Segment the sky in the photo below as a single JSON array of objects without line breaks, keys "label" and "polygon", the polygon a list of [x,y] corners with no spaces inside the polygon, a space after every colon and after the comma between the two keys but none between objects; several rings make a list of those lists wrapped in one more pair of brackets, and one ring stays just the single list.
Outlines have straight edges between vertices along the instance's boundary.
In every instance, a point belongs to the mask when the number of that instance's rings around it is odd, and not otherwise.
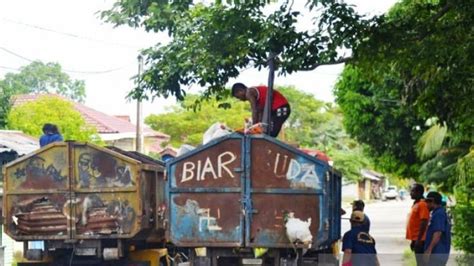
[{"label": "sky", "polygon": [[[96,12],[108,9],[116,1],[107,0],[0,0],[0,79],[8,72],[18,72],[19,68],[28,64],[33,60],[40,60],[44,62],[58,62],[72,79],[84,80],[86,84],[86,105],[110,115],[129,115],[134,119],[136,111],[136,103],[126,100],[126,95],[135,86],[131,78],[138,73],[137,57],[139,50],[152,46],[159,42],[163,43],[170,39],[164,34],[148,33],[142,30],[124,26],[116,27],[101,20]],[[277,76],[275,81],[276,85],[292,85],[304,91],[311,93],[318,99],[325,101],[334,101],[332,90],[343,65],[322,66],[313,71],[296,73],[285,77]],[[380,14],[385,12],[397,1],[393,0],[347,0],[359,13],[371,15]],[[238,78],[230,81],[229,86],[237,80],[249,85],[266,84],[268,72],[249,69],[242,72]],[[143,103],[144,116],[154,113],[164,112],[166,107],[175,103],[174,99],[168,98]],[[295,0],[294,9],[302,9],[305,1]],[[303,17],[300,27],[309,27],[310,21],[307,17]]]}]

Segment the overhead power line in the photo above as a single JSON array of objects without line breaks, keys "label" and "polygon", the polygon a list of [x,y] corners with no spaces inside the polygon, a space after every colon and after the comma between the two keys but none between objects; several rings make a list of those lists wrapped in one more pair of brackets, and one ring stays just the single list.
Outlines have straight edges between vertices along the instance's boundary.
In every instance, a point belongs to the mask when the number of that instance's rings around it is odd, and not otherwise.
[{"label": "overhead power line", "polygon": [[3,21],[10,23],[32,28],[38,30],[44,31],[73,38],[81,39],[83,40],[96,42],[123,47],[127,48],[138,49],[144,48],[131,45],[121,43],[98,39],[93,38],[76,34],[57,30],[41,26],[13,20],[6,18],[2,18]]},{"label": "overhead power line", "polygon": [[[64,68],[62,68],[62,71],[67,72],[81,74],[104,74],[117,71],[122,69],[128,66],[129,65],[125,65],[125,66],[118,67],[104,70],[93,71],[75,70]],[[4,47],[0,46],[0,50],[2,50],[8,53],[26,61],[31,62],[29,63],[39,60],[33,60],[29,58],[19,54]],[[21,70],[5,66],[1,68],[9,69],[8,68],[15,70]]]}]

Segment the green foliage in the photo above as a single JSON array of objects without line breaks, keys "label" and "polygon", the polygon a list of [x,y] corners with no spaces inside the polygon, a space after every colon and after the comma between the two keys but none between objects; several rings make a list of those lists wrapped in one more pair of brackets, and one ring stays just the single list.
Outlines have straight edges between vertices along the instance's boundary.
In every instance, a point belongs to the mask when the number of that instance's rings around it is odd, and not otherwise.
[{"label": "green foliage", "polygon": [[79,112],[74,109],[73,104],[74,103],[55,97],[44,96],[34,101],[25,103],[15,107],[10,112],[7,119],[9,129],[20,130],[29,135],[37,137],[42,135],[42,128],[45,123],[52,123],[57,125],[65,140],[90,141],[100,142],[100,140],[95,129],[87,125]]},{"label": "green foliage", "polygon": [[3,80],[0,80],[0,128],[4,128],[6,125],[6,118],[11,107],[11,97],[18,94],[39,93],[56,93],[67,97],[73,100],[82,102],[85,98],[85,83],[81,80],[71,80],[69,76],[66,73],[62,72],[61,66],[57,63],[47,63],[45,64],[39,61],[36,61],[24,67],[22,67],[20,73],[10,73],[6,74]]},{"label": "green foliage", "polygon": [[206,98],[225,92],[225,85],[230,79],[238,76],[241,69],[253,66],[259,69],[267,67],[269,55],[276,55],[276,66],[281,75],[303,70],[311,70],[323,64],[346,62],[349,58],[341,58],[337,52],[341,48],[350,48],[358,43],[364,33],[371,25],[373,21],[358,15],[350,5],[339,1],[308,1],[306,7],[309,11],[314,25],[311,29],[300,30],[295,26],[302,16],[299,11],[292,10],[291,1],[283,1],[273,13],[267,15],[263,10],[270,1],[233,1],[227,5],[217,2],[208,4],[194,3],[190,0],[184,1],[162,1],[118,0],[112,9],[101,13],[103,20],[118,25],[128,25],[132,27],[143,27],[146,31],[167,32],[172,39],[170,43],[165,45],[159,44],[143,51],[149,68],[145,71],[141,91],[137,88],[130,95],[136,97],[151,96],[174,96],[179,99],[183,99],[186,92],[183,88],[193,84],[198,84],[204,88],[202,95]]},{"label": "green foliage", "polygon": [[306,147],[315,147],[315,139],[317,136],[316,128],[320,127],[323,123],[329,119],[323,114],[325,103],[314,98],[314,95],[300,91],[293,87],[289,86],[290,87],[279,87],[278,90],[287,98],[291,105],[291,114],[285,123],[284,136],[287,141],[297,143],[301,146]]},{"label": "green foliage", "polygon": [[250,110],[249,104],[231,99],[226,102],[231,104],[231,108],[227,109],[218,108],[219,102],[214,99],[209,101],[205,101],[199,104],[199,108],[195,109],[192,108],[199,97],[196,95],[188,95],[185,100],[179,104],[181,105],[170,107],[167,113],[155,115],[150,115],[145,119],[145,123],[154,129],[167,134],[171,137],[170,144],[176,147],[184,143],[192,145],[198,145],[202,143],[202,137],[204,133],[213,123],[218,122],[224,123],[231,128],[244,128],[244,119],[250,117]]},{"label": "green foliage", "polygon": [[406,176],[417,176],[416,165],[418,160],[414,148],[425,127],[424,120],[415,114],[410,106],[401,102],[402,82],[394,72],[386,73],[375,72],[379,79],[373,80],[359,67],[348,65],[344,70],[335,88],[336,101],[340,106],[344,114],[344,125],[350,135],[354,137],[360,142],[368,145],[368,151],[373,157],[378,168],[384,171]]},{"label": "green foliage", "polygon": [[424,133],[423,134],[418,141],[417,145],[418,155],[421,159],[426,159],[433,156],[441,149],[446,136],[447,131],[447,127],[439,125],[440,124],[435,124]]},{"label": "green foliage", "polygon": [[[336,89],[337,101],[345,113],[345,125],[349,133],[358,140],[369,145],[369,150],[376,158],[376,164],[389,171],[405,176],[417,177],[420,164],[434,156],[439,157],[421,170],[424,175],[433,175],[424,170],[431,169],[441,159],[438,152],[442,148],[452,148],[461,143],[473,143],[474,115],[472,107],[473,85],[472,73],[474,48],[472,40],[473,6],[463,1],[427,1],[402,1],[395,5],[388,15],[379,18],[377,27],[373,27],[366,38],[354,51],[354,60],[345,69]],[[429,132],[425,121],[436,118],[438,125],[434,125]],[[453,173],[448,169],[443,169],[444,173],[437,172],[447,178],[446,171]],[[456,157],[450,160],[456,163]],[[451,45],[455,39],[456,46]]]},{"label": "green foliage", "polygon": [[365,168],[370,168],[371,162],[369,158],[359,149],[353,149],[348,151],[342,150],[333,150],[329,152],[329,154],[334,162],[334,168],[341,172],[344,178],[351,181],[357,181],[361,179],[361,170]]},{"label": "green foliage", "polygon": [[468,154],[460,159],[456,170],[458,175],[457,184],[455,188],[456,205],[453,209],[454,221],[454,229],[453,242],[455,246],[469,254],[474,254],[474,227],[471,225],[474,220],[474,199],[473,195],[474,191],[474,145]]},{"label": "green foliage", "polygon": [[462,136],[472,141],[474,134],[474,110],[471,105],[474,93],[474,80],[472,76],[474,69],[474,26],[474,6],[471,1],[457,0],[445,0],[435,1],[427,0],[417,1],[405,0],[396,4],[387,16],[380,19],[379,26],[374,28],[368,38],[354,52],[357,64],[362,67],[364,72],[375,74],[395,72],[403,85],[400,91],[400,101],[410,106],[411,110],[418,115],[425,118],[436,117],[441,125],[446,125],[453,134]]}]

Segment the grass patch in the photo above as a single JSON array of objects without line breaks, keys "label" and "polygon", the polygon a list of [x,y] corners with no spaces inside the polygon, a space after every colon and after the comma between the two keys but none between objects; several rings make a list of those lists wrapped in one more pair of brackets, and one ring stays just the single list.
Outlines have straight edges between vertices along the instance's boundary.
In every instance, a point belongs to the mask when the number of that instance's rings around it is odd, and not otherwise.
[{"label": "grass patch", "polygon": [[408,248],[404,250],[403,255],[403,265],[406,266],[415,266],[417,265],[416,262],[415,254],[412,252],[410,248]]},{"label": "grass patch", "polygon": [[17,266],[18,262],[22,262],[23,260],[23,255],[22,251],[16,251],[13,253],[13,257],[12,266]]}]

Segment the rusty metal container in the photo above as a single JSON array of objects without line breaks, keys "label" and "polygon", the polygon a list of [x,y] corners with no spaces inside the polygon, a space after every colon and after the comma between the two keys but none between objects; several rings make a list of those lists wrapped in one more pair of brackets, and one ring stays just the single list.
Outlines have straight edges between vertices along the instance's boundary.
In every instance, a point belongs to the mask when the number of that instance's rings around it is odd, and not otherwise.
[{"label": "rusty metal container", "polygon": [[232,134],[213,141],[167,163],[168,179],[167,197],[169,206],[167,212],[170,224],[169,238],[175,245],[194,247],[248,247],[293,248],[294,244],[290,242],[286,234],[285,219],[290,213],[296,218],[306,221],[311,218],[310,231],[313,237],[312,249],[326,249],[340,238],[340,195],[341,177],[324,161],[319,160],[274,138],[262,135],[245,136],[237,134]]},{"label": "rusty metal container", "polygon": [[127,239],[132,238],[144,230],[154,229],[155,214],[154,208],[157,203],[155,190],[159,186],[164,187],[163,164],[140,154],[128,153],[118,149],[105,148],[88,143],[72,142],[59,142],[51,144],[6,165],[3,170],[5,178],[3,212],[6,233],[15,240],[71,240],[76,241],[84,239]]}]

